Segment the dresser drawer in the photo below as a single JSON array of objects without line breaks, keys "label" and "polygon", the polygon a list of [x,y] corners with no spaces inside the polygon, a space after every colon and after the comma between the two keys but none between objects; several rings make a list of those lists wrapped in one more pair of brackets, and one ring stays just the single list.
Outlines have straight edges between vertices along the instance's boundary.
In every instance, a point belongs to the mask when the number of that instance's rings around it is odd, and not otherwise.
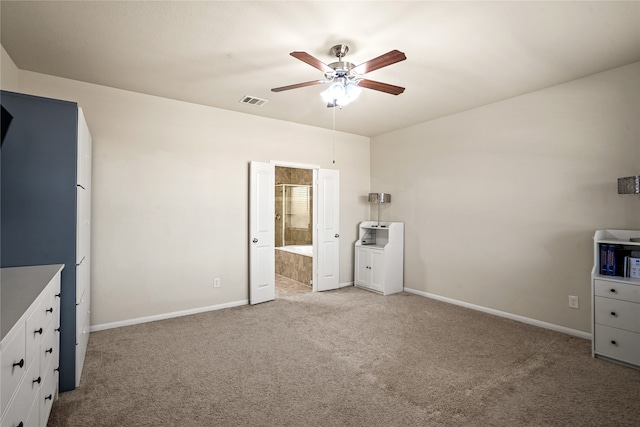
[{"label": "dresser drawer", "polygon": [[34,401],[38,395],[42,380],[39,375],[39,367],[37,363],[32,363],[18,389],[14,399],[7,408],[3,419],[1,427],[13,427],[18,425],[21,421],[25,427],[28,427],[27,420],[29,416],[29,412],[32,407]]},{"label": "dresser drawer", "polygon": [[610,327],[596,324],[594,333],[595,353],[610,357],[628,363],[638,365],[640,364],[640,334]]},{"label": "dresser drawer", "polygon": [[47,375],[47,373],[57,367],[58,353],[59,346],[57,342],[58,335],[52,327],[46,331],[40,350],[41,351],[40,360],[40,371],[43,376]]},{"label": "dresser drawer", "polygon": [[57,371],[51,371],[45,376],[40,392],[40,420],[47,420],[49,416],[52,406],[54,400],[57,399],[57,393],[58,375]]},{"label": "dresser drawer", "polygon": [[36,307],[26,321],[26,356],[25,361],[30,362],[35,357],[42,340],[42,337],[45,332],[44,302],[41,300],[36,305]]},{"label": "dresser drawer", "polygon": [[52,291],[53,290],[49,290],[45,296],[42,303],[43,313],[44,318],[43,320],[45,329],[53,328],[57,327],[57,318],[59,317],[57,299]]},{"label": "dresser drawer", "polygon": [[43,420],[41,423],[40,417],[39,404],[39,400],[38,395],[34,400],[31,408],[27,417],[27,420],[24,427],[35,426],[40,427],[44,422]]},{"label": "dresser drawer", "polygon": [[21,324],[16,325],[11,332],[11,336],[6,336],[2,343],[2,352],[0,355],[0,376],[1,380],[0,389],[0,413],[3,413],[8,404],[20,381],[27,369],[27,364],[25,350],[25,323],[23,319]]},{"label": "dresser drawer", "polygon": [[633,302],[640,303],[640,285],[635,285],[595,279],[595,284],[594,291],[595,295],[609,298]]},{"label": "dresser drawer", "polygon": [[640,333],[640,304],[624,301],[595,296],[595,300],[594,309],[595,323],[609,326],[633,332]]}]

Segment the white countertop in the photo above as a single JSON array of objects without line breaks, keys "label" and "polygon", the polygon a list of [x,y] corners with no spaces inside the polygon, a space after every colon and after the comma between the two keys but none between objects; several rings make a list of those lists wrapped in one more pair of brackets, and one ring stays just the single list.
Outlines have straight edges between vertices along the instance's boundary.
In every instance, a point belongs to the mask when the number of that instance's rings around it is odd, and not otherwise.
[{"label": "white countertop", "polygon": [[51,265],[43,265],[20,267],[0,268],[0,319],[1,335],[0,340],[4,339],[5,336],[22,316],[25,312],[38,297],[54,276],[64,268],[64,264],[53,264]]}]

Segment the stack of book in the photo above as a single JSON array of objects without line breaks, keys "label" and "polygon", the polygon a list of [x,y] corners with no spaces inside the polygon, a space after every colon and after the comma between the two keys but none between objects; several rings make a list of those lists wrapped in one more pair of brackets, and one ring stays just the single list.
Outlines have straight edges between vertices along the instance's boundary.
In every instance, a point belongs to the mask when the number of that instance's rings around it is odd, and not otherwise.
[{"label": "stack of book", "polygon": [[600,275],[616,276],[636,278],[640,278],[640,251],[629,249],[622,245],[614,244],[600,244]]}]

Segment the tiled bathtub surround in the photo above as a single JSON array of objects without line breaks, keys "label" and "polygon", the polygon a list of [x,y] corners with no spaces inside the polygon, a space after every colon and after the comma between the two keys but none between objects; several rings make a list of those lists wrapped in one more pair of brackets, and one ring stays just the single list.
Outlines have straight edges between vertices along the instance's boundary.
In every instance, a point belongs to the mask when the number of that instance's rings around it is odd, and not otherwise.
[{"label": "tiled bathtub surround", "polygon": [[275,258],[276,274],[278,274],[305,284],[310,286],[312,277],[313,260],[312,257],[289,252],[276,248],[275,253]]}]

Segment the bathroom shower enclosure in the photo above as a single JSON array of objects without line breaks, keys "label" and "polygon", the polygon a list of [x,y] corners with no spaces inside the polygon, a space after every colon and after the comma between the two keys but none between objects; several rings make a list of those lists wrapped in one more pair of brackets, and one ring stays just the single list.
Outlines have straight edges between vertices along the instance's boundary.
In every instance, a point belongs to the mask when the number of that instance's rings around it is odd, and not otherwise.
[{"label": "bathroom shower enclosure", "polygon": [[278,247],[294,245],[312,245],[312,185],[285,184],[275,184],[275,246]]}]

